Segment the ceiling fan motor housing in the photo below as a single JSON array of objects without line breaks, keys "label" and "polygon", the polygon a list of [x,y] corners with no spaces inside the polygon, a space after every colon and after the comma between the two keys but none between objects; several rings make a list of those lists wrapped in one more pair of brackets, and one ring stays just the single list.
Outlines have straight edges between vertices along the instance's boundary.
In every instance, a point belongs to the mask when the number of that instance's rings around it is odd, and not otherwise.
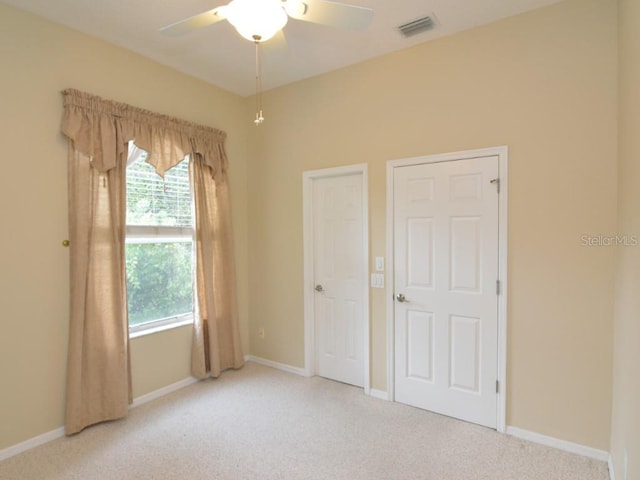
[{"label": "ceiling fan motor housing", "polygon": [[287,14],[283,8],[283,4],[281,0],[232,0],[226,7],[225,12],[227,19],[235,28],[241,36],[252,42],[264,42],[271,38],[286,25],[288,18]]}]

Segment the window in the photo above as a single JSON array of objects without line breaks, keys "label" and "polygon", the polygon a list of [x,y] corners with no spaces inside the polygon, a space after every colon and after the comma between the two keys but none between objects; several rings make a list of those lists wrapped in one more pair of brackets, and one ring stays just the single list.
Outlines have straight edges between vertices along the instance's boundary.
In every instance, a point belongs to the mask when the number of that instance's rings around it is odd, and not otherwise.
[{"label": "window", "polygon": [[163,180],[152,166],[146,163],[147,153],[139,150],[131,143],[129,152],[137,158],[127,167],[126,258],[127,294],[130,334],[151,329],[190,322],[192,318],[193,304],[193,218],[187,159],[166,172]]}]

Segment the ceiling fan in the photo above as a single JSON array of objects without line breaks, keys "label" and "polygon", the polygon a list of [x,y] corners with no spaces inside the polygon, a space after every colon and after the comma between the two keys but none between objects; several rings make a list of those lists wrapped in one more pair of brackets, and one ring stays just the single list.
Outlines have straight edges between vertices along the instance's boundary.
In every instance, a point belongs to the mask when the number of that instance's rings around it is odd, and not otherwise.
[{"label": "ceiling fan", "polygon": [[254,123],[259,126],[264,120],[262,109],[262,80],[259,44],[270,39],[285,26],[289,18],[336,27],[363,31],[370,23],[373,17],[373,10],[369,8],[339,3],[326,0],[232,0],[229,4],[220,6],[161,28],[159,32],[171,36],[179,36],[214,24],[226,19],[232,24],[241,36],[255,43],[256,59],[256,114]]},{"label": "ceiling fan", "polygon": [[369,8],[323,0],[232,0],[229,4],[220,6],[161,28],[161,33],[172,36],[179,36],[216,23],[225,19],[229,21],[243,37],[251,41],[264,42],[271,38],[286,25],[289,17],[294,19],[336,27],[357,30],[363,30],[369,25],[373,17],[373,10]]}]

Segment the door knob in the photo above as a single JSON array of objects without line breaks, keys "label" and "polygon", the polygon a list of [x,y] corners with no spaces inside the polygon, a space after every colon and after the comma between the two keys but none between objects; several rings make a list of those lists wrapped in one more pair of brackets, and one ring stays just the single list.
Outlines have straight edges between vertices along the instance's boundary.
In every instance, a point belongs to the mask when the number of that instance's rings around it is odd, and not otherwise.
[{"label": "door knob", "polygon": [[401,303],[403,303],[408,302],[408,301],[404,295],[400,293],[399,292],[396,296],[397,301]]},{"label": "door knob", "polygon": [[323,292],[324,290],[322,285],[320,284],[319,284],[315,286],[315,291],[319,292]]}]

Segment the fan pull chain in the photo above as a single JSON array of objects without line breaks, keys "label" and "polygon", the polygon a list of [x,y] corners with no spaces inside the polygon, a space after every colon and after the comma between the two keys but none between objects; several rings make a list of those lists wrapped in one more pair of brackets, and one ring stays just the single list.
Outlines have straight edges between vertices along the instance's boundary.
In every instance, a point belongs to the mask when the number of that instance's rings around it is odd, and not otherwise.
[{"label": "fan pull chain", "polygon": [[256,77],[256,117],[254,121],[254,125],[259,125],[264,122],[264,118],[262,108],[262,71],[261,66],[260,47],[260,43],[261,37],[257,35],[253,36],[255,43],[255,55]]}]

